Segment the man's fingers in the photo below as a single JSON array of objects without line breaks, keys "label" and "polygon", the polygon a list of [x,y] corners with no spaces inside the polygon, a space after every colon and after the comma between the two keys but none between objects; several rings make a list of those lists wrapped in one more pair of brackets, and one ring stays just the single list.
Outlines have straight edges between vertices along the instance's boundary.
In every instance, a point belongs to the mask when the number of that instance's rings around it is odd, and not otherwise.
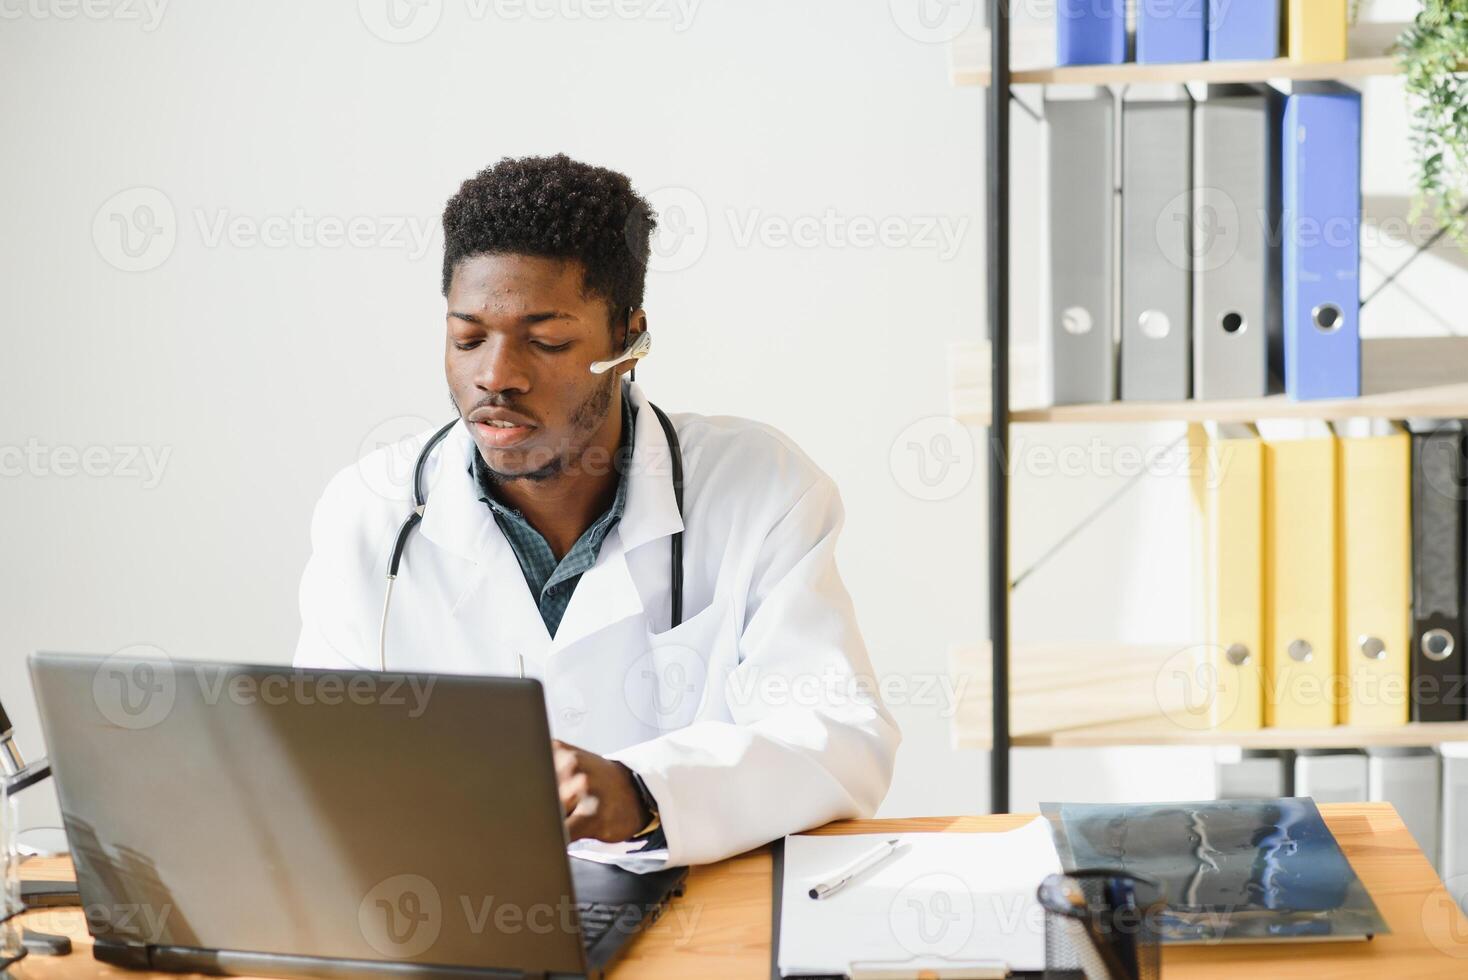
[{"label": "man's fingers", "polygon": [[567,837],[573,840],[589,837],[599,838],[598,817],[600,802],[596,796],[589,795],[583,797],[566,818]]},{"label": "man's fingers", "polygon": [[581,764],[581,757],[579,751],[558,741],[552,740],[553,754],[553,766],[559,780],[563,781],[569,778],[577,772]]},{"label": "man's fingers", "polygon": [[559,792],[563,813],[568,815],[580,805],[589,793],[589,779],[585,773],[577,773],[569,778],[561,780],[559,784]]}]

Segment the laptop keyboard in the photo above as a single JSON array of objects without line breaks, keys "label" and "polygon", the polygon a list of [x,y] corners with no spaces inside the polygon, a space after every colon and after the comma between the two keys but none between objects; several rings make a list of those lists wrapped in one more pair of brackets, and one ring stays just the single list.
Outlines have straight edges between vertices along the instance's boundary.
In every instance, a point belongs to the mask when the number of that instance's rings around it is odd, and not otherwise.
[{"label": "laptop keyboard", "polygon": [[[636,909],[636,905],[595,903],[578,903],[578,909],[584,946],[589,948],[596,943],[617,923],[632,910]],[[629,926],[638,920],[629,918]]]}]

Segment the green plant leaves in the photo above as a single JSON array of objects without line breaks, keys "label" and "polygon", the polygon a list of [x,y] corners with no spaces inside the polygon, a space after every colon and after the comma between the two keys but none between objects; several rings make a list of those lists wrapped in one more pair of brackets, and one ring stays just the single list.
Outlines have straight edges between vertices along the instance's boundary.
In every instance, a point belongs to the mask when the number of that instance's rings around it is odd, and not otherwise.
[{"label": "green plant leaves", "polygon": [[1468,61],[1468,0],[1424,0],[1423,8],[1398,41],[1398,55],[1405,71],[1407,95],[1412,111],[1412,144],[1417,164],[1417,197],[1412,208],[1414,215],[1431,214],[1461,248],[1468,252],[1468,76],[1457,74]]}]

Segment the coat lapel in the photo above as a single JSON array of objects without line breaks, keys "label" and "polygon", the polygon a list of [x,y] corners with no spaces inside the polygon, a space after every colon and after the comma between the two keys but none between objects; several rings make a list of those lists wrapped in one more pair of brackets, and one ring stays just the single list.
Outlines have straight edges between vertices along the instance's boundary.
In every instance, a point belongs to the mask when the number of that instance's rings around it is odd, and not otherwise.
[{"label": "coat lapel", "polygon": [[561,650],[598,631],[644,612],[643,598],[627,562],[627,554],[638,547],[649,546],[683,529],[671,481],[671,459],[665,434],[653,410],[637,385],[629,384],[628,391],[637,410],[631,463],[625,477],[629,483],[624,512],[613,533],[604,540],[597,561],[580,579],[555,637],[552,651]]},{"label": "coat lapel", "polygon": [[629,490],[624,514],[619,524],[622,541],[629,552],[650,542],[666,537],[684,529],[684,522],[679,512],[672,484],[671,452],[660,422],[637,384],[629,384],[629,393],[637,410],[633,453],[629,475]]}]

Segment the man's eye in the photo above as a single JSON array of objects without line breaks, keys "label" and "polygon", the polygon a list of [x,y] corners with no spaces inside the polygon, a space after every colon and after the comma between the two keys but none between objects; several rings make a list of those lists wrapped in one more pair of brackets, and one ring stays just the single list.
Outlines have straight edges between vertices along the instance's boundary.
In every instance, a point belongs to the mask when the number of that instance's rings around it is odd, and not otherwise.
[{"label": "man's eye", "polygon": [[461,351],[466,351],[473,350],[483,342],[479,340],[472,341],[463,342],[455,341],[453,344],[454,348]]},{"label": "man's eye", "polygon": [[563,351],[570,347],[572,343],[568,342],[558,344],[552,344],[542,341],[532,339],[531,344],[542,351],[553,353]]}]

